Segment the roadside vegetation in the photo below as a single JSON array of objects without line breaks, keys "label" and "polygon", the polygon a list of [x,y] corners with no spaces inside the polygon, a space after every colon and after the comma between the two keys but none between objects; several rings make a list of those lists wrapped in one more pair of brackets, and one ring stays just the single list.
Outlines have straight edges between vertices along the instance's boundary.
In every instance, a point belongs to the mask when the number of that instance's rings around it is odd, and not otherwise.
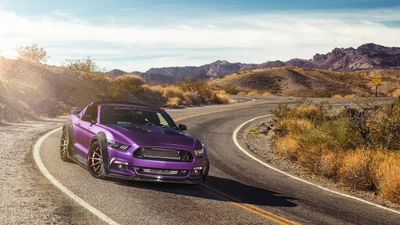
[{"label": "roadside vegetation", "polygon": [[292,107],[285,105],[280,105],[272,112],[277,116],[274,120],[274,127],[269,134],[273,137],[275,148],[275,153],[296,162],[313,173],[342,183],[350,187],[361,190],[372,191],[395,203],[400,203],[400,98],[389,104],[377,104],[373,98],[355,108],[336,108],[326,103],[314,104],[309,101],[305,100]]},{"label": "roadside vegetation", "polygon": [[40,117],[51,117],[69,114],[71,108],[76,107],[80,108],[93,101],[102,100],[112,100],[136,102],[158,107],[179,107],[216,104],[228,104],[229,100],[226,94],[211,90],[206,81],[184,81],[175,85],[160,84],[156,85],[149,85],[138,75],[123,75],[113,79],[106,75],[105,70],[100,68],[94,59],[89,56],[81,59],[67,59],[59,66],[51,66],[45,64],[49,57],[43,47],[34,44],[29,46],[15,48],[18,55],[16,60],[0,57],[0,122],[9,122],[33,119]]}]

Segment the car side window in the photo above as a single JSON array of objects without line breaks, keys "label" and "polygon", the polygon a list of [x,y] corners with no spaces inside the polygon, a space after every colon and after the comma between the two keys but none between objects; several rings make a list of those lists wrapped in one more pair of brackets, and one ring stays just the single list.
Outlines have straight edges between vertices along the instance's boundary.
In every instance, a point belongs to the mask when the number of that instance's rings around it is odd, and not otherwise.
[{"label": "car side window", "polygon": [[[86,121],[88,117],[86,116],[90,116],[92,121],[96,121],[97,121],[97,111],[98,111],[96,106],[90,105],[86,110],[82,118],[82,120]],[[87,122],[91,122],[91,121],[87,121]]]},{"label": "car side window", "polygon": [[158,118],[160,122],[159,121],[160,124],[165,126],[169,126],[169,124],[165,118],[159,113],[157,113]]}]

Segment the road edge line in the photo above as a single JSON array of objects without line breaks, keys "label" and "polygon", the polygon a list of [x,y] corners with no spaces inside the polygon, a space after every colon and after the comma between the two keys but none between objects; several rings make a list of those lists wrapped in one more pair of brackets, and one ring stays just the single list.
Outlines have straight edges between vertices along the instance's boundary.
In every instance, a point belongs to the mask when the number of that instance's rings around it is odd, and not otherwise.
[{"label": "road edge line", "polygon": [[273,116],[272,114],[268,114],[270,115],[259,116],[251,119],[243,123],[236,128],[235,129],[232,135],[232,140],[233,138],[234,143],[238,148],[240,150],[246,155],[257,162],[266,167],[270,169],[285,175],[291,178],[296,180],[307,184],[318,188],[328,192],[359,201],[366,204],[382,209],[398,214],[400,214],[400,211],[395,210],[375,203],[366,200],[350,195],[346,194],[326,188],[322,186],[315,184],[311,182],[290,174],[274,167],[266,163],[252,155],[242,147],[239,143],[237,139],[237,135],[241,128],[242,128],[247,124],[251,122],[264,117]]},{"label": "road edge line", "polygon": [[92,206],[76,195],[71,191],[63,185],[56,179],[53,177],[44,165],[40,157],[40,149],[43,142],[46,139],[51,135],[56,132],[62,129],[61,127],[52,130],[47,133],[39,138],[38,140],[35,144],[33,150],[33,154],[34,160],[36,164],[39,168],[43,175],[55,186],[65,194],[72,199],[77,203],[105,222],[112,225],[119,225],[119,224],[94,207]]}]

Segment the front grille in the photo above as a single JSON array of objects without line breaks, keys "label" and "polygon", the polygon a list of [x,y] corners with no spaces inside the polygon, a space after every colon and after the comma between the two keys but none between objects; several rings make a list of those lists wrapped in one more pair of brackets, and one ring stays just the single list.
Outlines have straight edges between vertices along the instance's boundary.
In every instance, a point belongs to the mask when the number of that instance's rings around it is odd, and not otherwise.
[{"label": "front grille", "polygon": [[172,176],[187,176],[189,172],[189,170],[181,170],[159,169],[147,168],[139,167],[135,167],[135,169],[136,173],[140,174],[153,175]]},{"label": "front grille", "polygon": [[172,149],[156,148],[139,148],[133,153],[133,157],[138,158],[155,160],[166,161],[174,161],[189,162],[193,161],[193,158],[190,152],[183,150]]}]

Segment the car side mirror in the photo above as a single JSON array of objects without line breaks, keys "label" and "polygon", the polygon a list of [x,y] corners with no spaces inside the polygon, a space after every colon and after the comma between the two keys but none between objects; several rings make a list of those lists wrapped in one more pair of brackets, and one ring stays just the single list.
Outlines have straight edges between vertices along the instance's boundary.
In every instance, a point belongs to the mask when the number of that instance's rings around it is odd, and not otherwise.
[{"label": "car side mirror", "polygon": [[90,115],[83,115],[82,120],[88,122],[93,123],[91,124],[95,124],[96,123],[95,119],[94,121]]},{"label": "car side mirror", "polygon": [[178,129],[182,131],[187,130],[187,126],[183,124],[179,124],[178,127]]}]

